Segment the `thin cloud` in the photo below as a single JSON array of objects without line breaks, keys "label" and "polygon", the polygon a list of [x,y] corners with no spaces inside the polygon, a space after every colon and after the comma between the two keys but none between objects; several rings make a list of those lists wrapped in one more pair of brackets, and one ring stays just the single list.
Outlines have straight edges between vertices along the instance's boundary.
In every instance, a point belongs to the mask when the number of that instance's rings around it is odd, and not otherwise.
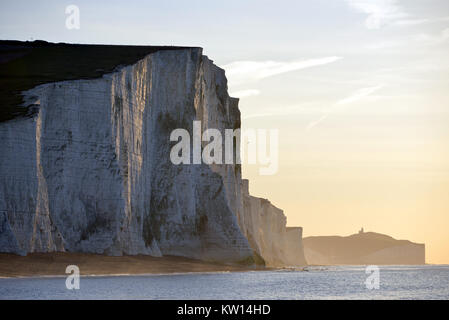
[{"label": "thin cloud", "polygon": [[242,114],[242,120],[254,118],[265,117],[281,116],[302,115],[316,115],[320,112],[317,108],[317,102],[309,102],[307,103],[303,103],[299,105],[284,106],[280,107],[266,109],[259,113],[247,114],[249,115]]},{"label": "thin cloud", "polygon": [[349,6],[357,11],[366,15],[365,26],[369,29],[379,29],[385,26],[391,25],[396,26],[403,26],[403,27],[419,25],[429,23],[448,21],[449,17],[447,16],[431,18],[420,17],[416,17],[408,13],[398,4],[398,0],[344,0]]},{"label": "thin cloud", "polygon": [[449,40],[449,28],[447,28],[435,34],[422,33],[410,36],[405,37],[392,41],[385,41],[371,44],[365,47],[371,49],[383,49],[414,45],[419,45],[420,47],[427,46],[431,46],[443,44]]},{"label": "thin cloud", "polygon": [[437,34],[419,34],[413,37],[414,40],[423,44],[428,45],[437,45],[446,42],[449,38],[449,28],[446,28],[439,33]]},{"label": "thin cloud", "polygon": [[346,0],[346,2],[349,6],[358,11],[367,15],[368,15],[365,21],[365,26],[369,29],[378,29],[384,26],[395,22],[398,20],[403,19],[409,17],[409,15],[403,11],[402,7],[398,5],[396,0]]},{"label": "thin cloud", "polygon": [[404,20],[399,20],[394,22],[394,25],[401,26],[407,26],[420,25],[426,23],[433,22],[432,20],[426,19],[402,19]]},{"label": "thin cloud", "polygon": [[260,94],[260,91],[256,89],[248,89],[246,90],[242,90],[230,93],[231,96],[234,97],[241,98],[253,96],[256,96]]},{"label": "thin cloud", "polygon": [[323,121],[330,115],[331,111],[328,111],[321,116],[321,117],[316,120],[311,122],[306,128],[307,131],[311,130],[313,128],[321,122]]},{"label": "thin cloud", "polygon": [[373,93],[383,87],[383,85],[378,85],[378,86],[363,88],[356,91],[356,92],[349,96],[341,100],[337,101],[336,105],[343,105],[347,104],[352,103],[365,97]]},{"label": "thin cloud", "polygon": [[333,56],[322,58],[294,61],[290,62],[268,61],[238,61],[222,66],[222,68],[226,70],[226,75],[230,84],[234,86],[253,82],[277,75],[289,72],[308,68],[328,64],[342,59],[341,57]]},{"label": "thin cloud", "polygon": [[378,85],[376,86],[363,88],[356,91],[349,96],[336,102],[333,106],[328,109],[322,114],[320,118],[309,123],[305,130],[310,130],[323,121],[329,117],[329,115],[335,112],[336,108],[341,106],[350,104],[360,100],[372,94],[385,86],[383,85]]},{"label": "thin cloud", "polygon": [[445,16],[443,17],[430,18],[416,19],[405,19],[394,22],[394,25],[401,26],[411,26],[424,24],[441,22],[448,21],[449,21],[449,16]]}]

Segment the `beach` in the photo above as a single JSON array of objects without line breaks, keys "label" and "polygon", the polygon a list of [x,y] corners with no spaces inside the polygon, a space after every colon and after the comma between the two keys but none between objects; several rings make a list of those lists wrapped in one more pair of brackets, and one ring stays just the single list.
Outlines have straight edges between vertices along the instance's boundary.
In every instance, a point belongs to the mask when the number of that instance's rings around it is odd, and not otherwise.
[{"label": "beach", "polygon": [[258,270],[268,270],[267,268],[242,265],[221,264],[174,256],[154,257],[145,255],[125,256],[108,256],[95,254],[79,253],[34,253],[23,256],[1,253],[0,256],[0,277],[26,277],[49,276],[68,276],[65,272],[68,265],[75,265],[79,267],[81,275],[129,275],[152,274],[168,274],[198,272],[198,273],[211,272],[224,272]]}]

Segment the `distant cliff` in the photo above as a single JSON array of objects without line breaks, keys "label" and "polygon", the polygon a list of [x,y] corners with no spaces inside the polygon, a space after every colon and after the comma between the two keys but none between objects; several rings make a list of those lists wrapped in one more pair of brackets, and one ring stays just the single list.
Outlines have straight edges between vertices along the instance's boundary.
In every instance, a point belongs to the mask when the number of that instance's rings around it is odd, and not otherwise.
[{"label": "distant cliff", "polygon": [[[17,43],[6,42],[6,52],[0,61],[3,85],[1,93],[2,120],[0,128],[0,252],[18,253],[64,251],[119,255],[127,254],[176,255],[212,261],[254,263],[291,263],[268,252],[286,250],[287,238],[299,242],[287,248],[301,248],[301,233],[297,232],[291,237],[286,237],[285,218],[282,213],[263,205],[253,207],[248,211],[247,201],[255,202],[250,196],[242,193],[241,166],[237,164],[209,165],[173,165],[170,160],[170,132],[179,127],[191,132],[194,119],[202,122],[202,129],[215,128],[220,130],[240,128],[240,113],[237,100],[228,96],[226,74],[202,53],[202,48],[90,46]],[[17,90],[24,90],[22,107],[17,107]],[[258,235],[249,241],[246,236]],[[258,231],[270,228],[270,233]],[[257,228],[250,225],[257,222]]]},{"label": "distant cliff", "polygon": [[416,265],[425,264],[425,245],[415,243],[405,240],[397,240],[389,236],[372,232],[362,232],[347,237],[333,236],[323,236],[307,237],[303,239],[306,259],[309,264],[316,265],[365,265],[369,264],[378,265]]},{"label": "distant cliff", "polygon": [[301,266],[307,264],[304,255],[302,239],[302,227],[286,228],[287,219],[282,210],[274,206],[266,199],[254,197],[249,194],[249,180],[243,180],[243,191],[244,215],[238,220],[243,232],[252,247],[258,255],[262,257],[267,265],[272,267],[287,266]]}]

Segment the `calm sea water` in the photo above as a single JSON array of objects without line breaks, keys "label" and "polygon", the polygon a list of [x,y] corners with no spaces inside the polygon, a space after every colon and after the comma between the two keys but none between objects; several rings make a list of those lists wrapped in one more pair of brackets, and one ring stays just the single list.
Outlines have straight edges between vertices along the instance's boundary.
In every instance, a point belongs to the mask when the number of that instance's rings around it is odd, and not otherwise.
[{"label": "calm sea water", "polygon": [[449,299],[449,265],[435,265],[433,266],[380,266],[380,289],[367,290],[365,283],[368,276],[364,267],[357,266],[310,268],[308,272],[302,271],[271,271],[219,273],[130,276],[97,276],[81,277],[79,290],[66,290],[65,277],[14,278],[0,279],[0,299]]}]

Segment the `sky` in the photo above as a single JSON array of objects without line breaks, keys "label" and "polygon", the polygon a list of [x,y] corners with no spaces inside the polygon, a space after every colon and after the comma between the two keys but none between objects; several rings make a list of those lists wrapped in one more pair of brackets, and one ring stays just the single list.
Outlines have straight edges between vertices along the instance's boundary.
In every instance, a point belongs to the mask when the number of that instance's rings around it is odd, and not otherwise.
[{"label": "sky", "polygon": [[[276,175],[261,176],[256,165],[243,166],[244,177],[250,179],[250,191],[253,195],[270,199],[273,204],[284,210],[290,226],[303,226],[305,235],[350,235],[362,228],[425,244],[427,263],[449,263],[449,0],[400,0],[228,1],[77,1],[16,1],[0,2],[0,39],[34,40],[39,39],[56,42],[113,44],[201,46],[206,55],[226,71],[230,94],[239,97],[243,128],[279,129],[279,169]],[[73,4],[80,8],[80,29],[67,30],[65,7]]]}]

